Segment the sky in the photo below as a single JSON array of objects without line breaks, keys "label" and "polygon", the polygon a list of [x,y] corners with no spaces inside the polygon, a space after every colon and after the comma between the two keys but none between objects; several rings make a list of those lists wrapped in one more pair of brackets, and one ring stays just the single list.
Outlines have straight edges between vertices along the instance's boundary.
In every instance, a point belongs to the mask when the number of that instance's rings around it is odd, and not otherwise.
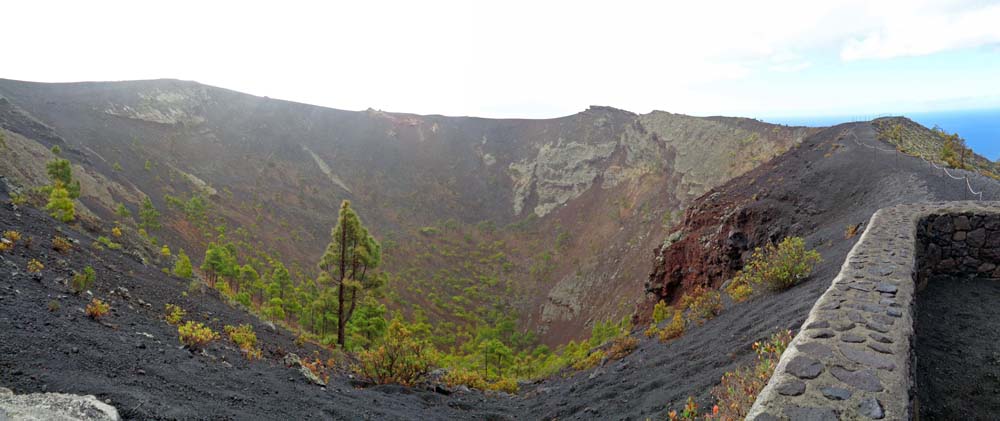
[{"label": "sky", "polygon": [[491,117],[548,118],[576,113],[590,105],[607,105],[642,113],[656,109],[696,115],[735,115],[759,118],[817,115],[870,115],[1000,107],[1000,1],[826,1],[526,1],[184,1],[31,1],[11,1],[3,7],[4,60],[0,65],[0,77],[45,82],[171,78],[191,80],[254,94],[350,110],[371,108],[400,112]]}]

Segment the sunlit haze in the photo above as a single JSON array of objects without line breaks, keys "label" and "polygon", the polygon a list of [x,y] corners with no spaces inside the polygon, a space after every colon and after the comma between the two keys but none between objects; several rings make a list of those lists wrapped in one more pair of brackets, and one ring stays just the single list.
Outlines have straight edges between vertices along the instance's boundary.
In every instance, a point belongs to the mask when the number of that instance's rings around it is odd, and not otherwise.
[{"label": "sunlit haze", "polygon": [[977,1],[943,2],[914,1],[608,2],[388,2],[126,1],[22,1],[5,4],[4,32],[6,57],[0,77],[38,81],[118,80],[160,78],[186,79],[270,97],[354,110],[369,108],[429,114],[540,118],[566,115],[599,103],[642,113],[657,109],[683,113],[767,116],[874,114],[990,107],[1000,105],[1000,24],[1000,3]]}]

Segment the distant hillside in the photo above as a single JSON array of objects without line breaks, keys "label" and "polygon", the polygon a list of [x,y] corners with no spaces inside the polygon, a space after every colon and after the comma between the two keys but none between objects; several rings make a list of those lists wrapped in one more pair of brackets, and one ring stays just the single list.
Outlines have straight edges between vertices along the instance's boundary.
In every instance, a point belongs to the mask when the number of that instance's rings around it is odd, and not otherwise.
[{"label": "distant hillside", "polygon": [[[485,308],[504,308],[520,317],[523,329],[549,333],[541,338],[552,345],[577,336],[595,321],[626,317],[641,298],[647,255],[692,199],[797,144],[814,129],[784,127],[738,118],[697,118],[661,112],[640,115],[598,106],[571,116],[547,120],[504,120],[400,114],[372,110],[351,112],[275,100],[178,80],[52,84],[0,80],[0,123],[10,148],[0,161],[0,170],[25,187],[45,185],[44,163],[53,157],[48,148],[60,144],[82,184],[85,213],[111,221],[116,204],[123,203],[134,213],[145,196],[164,214],[163,228],[149,233],[172,247],[185,249],[199,265],[204,248],[222,230],[241,242],[243,254],[284,259],[299,282],[311,278],[342,199],[351,199],[364,220],[385,243],[386,269],[393,274],[389,306],[409,312],[417,306],[442,319],[474,326],[487,318]],[[201,196],[209,206],[205,214],[185,212],[182,203]]]}]

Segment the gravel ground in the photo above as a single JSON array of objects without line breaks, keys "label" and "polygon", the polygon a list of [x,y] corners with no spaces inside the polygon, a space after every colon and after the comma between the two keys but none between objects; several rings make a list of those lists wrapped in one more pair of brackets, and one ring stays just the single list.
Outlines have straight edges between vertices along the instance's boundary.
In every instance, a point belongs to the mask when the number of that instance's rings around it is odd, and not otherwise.
[{"label": "gravel ground", "polygon": [[917,376],[916,380],[919,416],[920,420],[980,420],[995,419],[1000,412],[1000,305],[1000,281],[984,279],[968,279],[934,278],[917,296],[916,342]]}]

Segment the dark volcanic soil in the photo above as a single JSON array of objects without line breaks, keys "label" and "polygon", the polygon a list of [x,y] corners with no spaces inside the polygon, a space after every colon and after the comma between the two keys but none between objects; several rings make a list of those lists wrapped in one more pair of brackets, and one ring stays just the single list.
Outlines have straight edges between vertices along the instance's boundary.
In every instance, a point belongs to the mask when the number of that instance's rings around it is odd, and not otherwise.
[{"label": "dark volcanic soil", "polygon": [[925,289],[918,293],[916,326],[917,392],[920,420],[980,420],[995,419],[1000,410],[1000,305],[1000,282],[994,280],[937,278],[930,281]]}]

